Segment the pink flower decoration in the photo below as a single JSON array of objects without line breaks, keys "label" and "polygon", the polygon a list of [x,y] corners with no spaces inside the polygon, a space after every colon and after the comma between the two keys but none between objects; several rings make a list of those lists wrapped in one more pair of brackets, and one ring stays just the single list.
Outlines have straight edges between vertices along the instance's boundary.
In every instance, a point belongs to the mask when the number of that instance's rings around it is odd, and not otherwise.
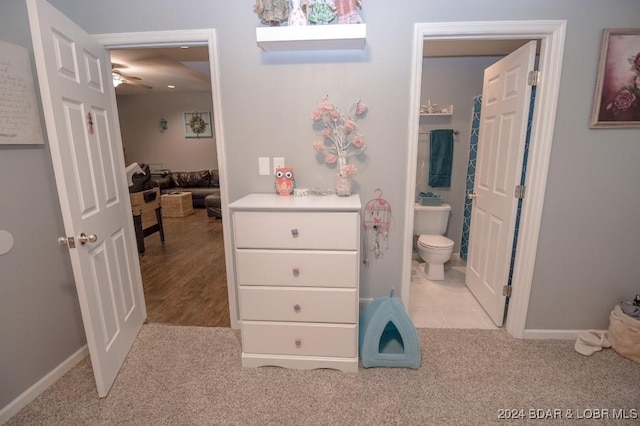
[{"label": "pink flower decoration", "polygon": [[355,147],[360,148],[364,145],[364,139],[360,137],[353,139],[352,143]]},{"label": "pink flower decoration", "polygon": [[346,121],[344,125],[346,131],[351,132],[356,129],[356,125],[353,121],[349,120],[347,121]]},{"label": "pink flower decoration", "polygon": [[319,121],[322,117],[322,112],[318,110],[314,110],[311,115],[311,119],[314,121]]},{"label": "pink flower decoration", "polygon": [[367,111],[367,107],[364,103],[358,102],[355,113],[356,115],[360,115]]},{"label": "pink flower decoration", "polygon": [[332,134],[332,130],[329,128],[324,128],[322,132],[322,136],[326,137],[330,137]]},{"label": "pink flower decoration", "polygon": [[340,113],[336,111],[332,111],[330,114],[330,116],[333,121],[338,121],[336,120],[340,119]]},{"label": "pink flower decoration", "polygon": [[333,110],[333,105],[327,101],[323,101],[319,106],[319,109],[323,112],[329,112]]},{"label": "pink flower decoration", "polygon": [[342,168],[341,172],[349,176],[355,175],[357,172],[357,168],[352,164],[347,164]]},{"label": "pink flower decoration", "polygon": [[316,151],[321,152],[325,150],[326,149],[326,145],[321,141],[317,141],[313,143],[313,147]]},{"label": "pink flower decoration", "polygon": [[328,154],[325,158],[325,163],[330,164],[336,163],[338,157],[332,154]]}]

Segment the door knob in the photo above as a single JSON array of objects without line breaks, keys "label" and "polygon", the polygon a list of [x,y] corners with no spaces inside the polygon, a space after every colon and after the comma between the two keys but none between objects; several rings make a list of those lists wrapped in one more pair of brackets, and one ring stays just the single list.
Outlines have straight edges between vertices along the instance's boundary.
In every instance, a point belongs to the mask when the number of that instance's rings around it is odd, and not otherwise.
[{"label": "door knob", "polygon": [[88,242],[90,242],[92,243],[97,241],[97,236],[94,234],[86,235],[83,231],[78,238],[78,239],[82,245],[84,245]]},{"label": "door knob", "polygon": [[58,244],[62,245],[66,245],[70,248],[75,248],[75,241],[73,237],[66,237],[62,236],[58,238]]},{"label": "door knob", "polygon": [[473,199],[477,198],[477,194],[474,192],[469,192],[471,193],[467,193],[467,199],[471,200],[475,200]]}]

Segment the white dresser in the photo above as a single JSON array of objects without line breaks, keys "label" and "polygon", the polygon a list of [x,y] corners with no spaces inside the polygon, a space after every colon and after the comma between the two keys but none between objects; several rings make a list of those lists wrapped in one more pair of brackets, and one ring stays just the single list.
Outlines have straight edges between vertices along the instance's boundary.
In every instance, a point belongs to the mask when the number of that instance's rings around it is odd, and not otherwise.
[{"label": "white dresser", "polygon": [[358,370],[358,329],[360,221],[361,202],[357,194],[349,197],[327,196],[293,197],[274,194],[251,194],[230,204],[234,238],[235,276],[238,287],[240,317],[242,325],[242,366],[255,367],[268,365],[302,369],[331,368],[352,372]]}]

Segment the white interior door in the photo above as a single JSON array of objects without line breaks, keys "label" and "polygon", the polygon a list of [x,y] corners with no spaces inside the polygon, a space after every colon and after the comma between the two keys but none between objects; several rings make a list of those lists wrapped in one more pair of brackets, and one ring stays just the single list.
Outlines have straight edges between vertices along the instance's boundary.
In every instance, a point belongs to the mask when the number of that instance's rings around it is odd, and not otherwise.
[{"label": "white interior door", "polygon": [[[143,291],[131,213],[120,132],[108,53],[101,45],[44,0],[27,0],[29,18],[47,131],[66,234],[75,244],[68,243],[87,341],[99,396],[106,396],[146,316]],[[98,238],[81,243],[81,233]]]},{"label": "white interior door", "polygon": [[468,259],[466,267],[466,284],[497,326],[502,326],[506,302],[502,290],[508,279],[518,200],[514,195],[515,188],[520,182],[528,116],[531,88],[527,83],[528,72],[534,69],[536,42],[532,41],[485,70],[483,85],[483,94],[474,188],[475,198],[473,202],[470,230]]}]

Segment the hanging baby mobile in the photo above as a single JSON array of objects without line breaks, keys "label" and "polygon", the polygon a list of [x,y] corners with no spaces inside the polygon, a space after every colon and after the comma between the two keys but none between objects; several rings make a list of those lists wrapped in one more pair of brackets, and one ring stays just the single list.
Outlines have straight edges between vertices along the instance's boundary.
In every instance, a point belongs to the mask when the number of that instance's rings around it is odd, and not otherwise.
[{"label": "hanging baby mobile", "polygon": [[366,147],[363,135],[357,129],[356,121],[368,111],[366,105],[359,101],[355,102],[349,106],[346,117],[325,97],[311,115],[315,127],[324,139],[314,142],[313,146],[319,156],[323,157],[323,161],[327,165],[337,164],[338,171],[335,182],[336,195],[347,196],[351,195],[352,181],[352,176],[356,174],[357,168],[348,162],[349,157],[362,154]]},{"label": "hanging baby mobile", "polygon": [[370,249],[374,254],[375,258],[379,258],[383,254],[382,249],[388,250],[388,238],[391,225],[391,208],[389,203],[381,197],[383,192],[377,188],[375,192],[377,197],[369,201],[365,206],[363,219],[365,234],[365,250],[363,263],[368,266],[368,259],[367,254]]},{"label": "hanging baby mobile", "polygon": [[289,26],[337,24],[358,24],[363,22],[356,9],[361,9],[362,0],[256,0],[253,9],[258,16],[262,24],[272,26],[280,26],[286,21]]}]

